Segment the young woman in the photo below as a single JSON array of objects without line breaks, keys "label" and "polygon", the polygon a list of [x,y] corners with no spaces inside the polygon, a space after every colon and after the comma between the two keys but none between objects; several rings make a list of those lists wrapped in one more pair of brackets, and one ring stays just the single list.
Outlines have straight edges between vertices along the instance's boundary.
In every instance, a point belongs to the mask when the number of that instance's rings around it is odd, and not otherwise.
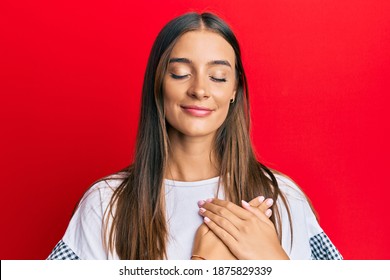
[{"label": "young woman", "polygon": [[227,24],[215,15],[208,13],[188,13],[172,20],[160,32],[152,48],[145,75],[135,157],[134,162],[126,168],[93,184],[81,200],[62,239],[53,250],[48,259],[342,259],[340,254],[320,227],[305,195],[289,178],[269,169],[257,160],[253,151],[249,133],[250,117],[247,83],[237,39]]}]

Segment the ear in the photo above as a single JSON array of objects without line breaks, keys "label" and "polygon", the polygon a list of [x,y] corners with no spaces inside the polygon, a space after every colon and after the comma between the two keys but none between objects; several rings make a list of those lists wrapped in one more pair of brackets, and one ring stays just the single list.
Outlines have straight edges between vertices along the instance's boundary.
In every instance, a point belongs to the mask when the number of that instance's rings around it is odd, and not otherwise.
[{"label": "ear", "polygon": [[232,99],[233,97],[235,99],[239,84],[239,83],[238,79],[236,79],[234,87]]},{"label": "ear", "polygon": [[235,88],[231,97],[231,99],[234,99],[235,100],[237,89]]}]

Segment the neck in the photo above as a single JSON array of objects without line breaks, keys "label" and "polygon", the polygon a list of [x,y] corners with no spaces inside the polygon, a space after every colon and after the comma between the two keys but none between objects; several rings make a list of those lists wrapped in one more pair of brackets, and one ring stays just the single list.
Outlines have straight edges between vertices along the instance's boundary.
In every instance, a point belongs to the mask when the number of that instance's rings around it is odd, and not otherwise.
[{"label": "neck", "polygon": [[181,134],[176,131],[168,131],[170,142],[170,149],[167,170],[165,176],[168,179],[180,181],[196,181],[203,180],[219,176],[219,171],[215,156],[212,149],[213,145],[213,139],[214,135],[201,136],[197,137],[191,137]]}]

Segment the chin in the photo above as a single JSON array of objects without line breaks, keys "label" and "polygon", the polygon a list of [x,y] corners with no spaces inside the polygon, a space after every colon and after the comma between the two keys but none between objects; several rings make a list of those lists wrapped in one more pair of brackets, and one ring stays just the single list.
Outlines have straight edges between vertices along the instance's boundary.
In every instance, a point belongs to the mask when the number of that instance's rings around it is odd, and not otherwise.
[{"label": "chin", "polygon": [[186,131],[182,133],[185,135],[191,137],[202,137],[210,135],[210,134],[214,134],[216,132],[214,131],[210,132],[198,131]]},{"label": "chin", "polygon": [[185,128],[187,129],[179,130],[181,134],[182,134],[189,137],[202,137],[215,134],[216,132],[216,130],[212,130],[196,129],[191,129]]}]

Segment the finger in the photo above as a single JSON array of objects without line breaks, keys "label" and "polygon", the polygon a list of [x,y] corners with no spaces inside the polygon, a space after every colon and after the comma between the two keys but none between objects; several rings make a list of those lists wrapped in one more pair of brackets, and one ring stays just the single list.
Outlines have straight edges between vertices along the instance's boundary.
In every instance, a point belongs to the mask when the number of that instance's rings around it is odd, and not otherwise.
[{"label": "finger", "polygon": [[[264,222],[268,224],[271,222],[272,223],[269,219],[269,217],[264,213],[257,208],[255,207],[250,206],[249,203],[243,200],[242,199],[242,204],[243,208],[247,210],[251,213],[253,214],[259,219]],[[271,213],[267,212],[270,214],[272,214],[272,211]],[[266,212],[269,210],[270,210],[269,208]]]},{"label": "finger", "polygon": [[272,213],[272,208],[271,210],[270,208],[266,210],[264,214],[269,218],[271,217]]},{"label": "finger", "polygon": [[249,204],[249,205],[253,207],[257,207],[261,212],[265,213],[268,218],[272,215],[272,211],[273,210],[269,209],[273,204],[273,200],[274,199],[270,198],[265,199],[264,196],[258,196],[250,201]]},{"label": "finger", "polygon": [[267,217],[270,217],[272,213],[272,209],[271,211],[270,206],[271,208],[274,202],[272,198],[267,198],[261,205],[257,207],[261,212],[265,213]]},{"label": "finger", "polygon": [[227,212],[222,209],[226,209],[237,217],[244,220],[249,218],[250,216],[247,211],[246,211],[241,207],[231,202],[215,198],[213,199],[208,199],[203,207],[208,208],[212,211],[217,214],[226,215],[229,213]]},{"label": "finger", "polygon": [[[226,207],[217,205],[212,203],[205,203],[199,210],[199,214],[203,216],[203,217],[207,216],[213,220],[214,222],[217,215],[218,217],[226,220],[226,222],[229,222],[237,229],[242,222],[242,219],[238,217]],[[246,210],[242,209],[240,209],[244,211]],[[240,208],[242,207],[237,206]]]},{"label": "finger", "polygon": [[260,196],[256,197],[250,201],[249,200],[249,204],[253,207],[259,207],[264,201],[265,200],[264,196]]},{"label": "finger", "polygon": [[213,231],[216,236],[220,238],[225,245],[230,249],[235,247],[237,243],[237,240],[231,235],[223,229],[217,224],[213,221],[207,217],[204,218],[204,223],[208,226],[211,231]]},{"label": "finger", "polygon": [[213,212],[207,210],[203,208],[200,208],[200,213],[203,217],[207,218],[212,221],[222,229],[234,237],[236,237],[239,233],[238,228],[241,224],[243,220],[239,219],[239,223],[237,224],[232,223],[231,221],[226,218],[213,213]]}]

